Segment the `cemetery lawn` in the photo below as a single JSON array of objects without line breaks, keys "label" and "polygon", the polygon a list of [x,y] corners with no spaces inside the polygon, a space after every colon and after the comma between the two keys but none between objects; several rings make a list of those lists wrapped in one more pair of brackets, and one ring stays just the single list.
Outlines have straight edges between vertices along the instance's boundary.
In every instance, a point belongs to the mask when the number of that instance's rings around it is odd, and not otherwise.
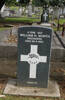
[{"label": "cemetery lawn", "polygon": [[[37,97],[27,97],[15,96],[8,96],[4,98],[0,98],[0,100],[58,100],[56,97],[55,99],[49,98]],[[63,100],[65,99],[61,99],[59,100]]]},{"label": "cemetery lawn", "polygon": [[0,27],[0,31],[3,31],[11,28],[8,27]]},{"label": "cemetery lawn", "polygon": [[[59,24],[61,24],[61,25],[65,23],[65,19],[59,19]],[[58,20],[55,19],[54,21],[57,25],[58,24]],[[57,31],[57,27],[52,28],[55,30],[53,31]],[[62,31],[62,27],[61,26],[60,31]]]},{"label": "cemetery lawn", "polygon": [[11,96],[10,97],[8,96],[4,98],[0,98],[0,100],[64,100],[64,99],[53,98],[55,99],[52,98],[48,98],[38,97],[20,97],[16,96],[18,97],[13,96],[15,97]]},{"label": "cemetery lawn", "polygon": [[[65,19],[59,19],[59,24],[61,24],[65,23]],[[57,23],[58,23],[58,20],[53,20]]]},{"label": "cemetery lawn", "polygon": [[57,98],[53,98],[43,97],[29,97],[17,96],[6,96],[2,98],[0,98],[0,100],[65,100],[64,98],[59,98],[61,99]]},{"label": "cemetery lawn", "polygon": [[15,6],[11,6],[10,9],[13,10],[18,10],[19,7]]},{"label": "cemetery lawn", "polygon": [[0,22],[6,22],[4,23],[9,22],[17,22],[15,23],[20,22],[18,23],[22,22],[27,23],[39,22],[41,20],[39,19],[35,19],[37,18],[32,19],[34,18],[24,17],[17,18],[19,17],[15,18],[6,18],[0,19]]}]

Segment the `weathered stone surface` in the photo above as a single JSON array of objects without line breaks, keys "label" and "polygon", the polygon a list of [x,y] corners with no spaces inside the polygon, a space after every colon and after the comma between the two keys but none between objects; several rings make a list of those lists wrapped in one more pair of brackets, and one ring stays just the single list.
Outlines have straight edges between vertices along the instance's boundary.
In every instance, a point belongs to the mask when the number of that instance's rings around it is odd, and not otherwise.
[{"label": "weathered stone surface", "polygon": [[49,83],[48,88],[40,88],[34,87],[36,88],[30,87],[28,87],[16,86],[16,80],[14,79],[10,79],[12,80],[9,80],[4,90],[4,94],[15,95],[29,96],[43,96],[47,97],[45,96],[50,97],[60,97],[60,92],[58,84],[54,81],[49,81]]}]

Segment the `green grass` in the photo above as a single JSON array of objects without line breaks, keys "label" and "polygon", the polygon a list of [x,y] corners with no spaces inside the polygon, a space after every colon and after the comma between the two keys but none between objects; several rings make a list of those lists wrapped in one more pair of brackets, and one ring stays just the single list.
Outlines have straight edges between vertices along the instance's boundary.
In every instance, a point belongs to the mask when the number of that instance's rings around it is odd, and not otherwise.
[{"label": "green grass", "polygon": [[[61,25],[65,23],[65,19],[59,19],[59,24],[61,24]],[[54,21],[57,25],[58,24],[58,20],[55,19]],[[52,28],[55,30],[53,31],[57,31],[57,27]],[[62,27],[60,27],[59,31],[62,31]]]},{"label": "green grass", "polygon": [[[55,32],[56,30],[57,32],[57,28],[53,28]],[[60,28],[59,31],[62,31],[62,28]]]},{"label": "green grass", "polygon": [[64,100],[64,98],[51,98],[39,97],[28,97],[16,96],[7,96],[4,98],[0,98],[0,100]]},{"label": "green grass", "polygon": [[18,10],[19,7],[15,6],[11,6],[10,9],[13,10]]},{"label": "green grass", "polygon": [[[61,24],[65,23],[65,19],[59,19],[59,24]],[[57,23],[58,23],[58,20],[53,20]]]},{"label": "green grass", "polygon": [[11,28],[8,27],[7,28],[5,27],[0,27],[0,31],[6,30]]},{"label": "green grass", "polygon": [[[41,100],[38,98],[27,97],[15,96],[7,96],[7,97],[0,99],[1,100]],[[44,100],[43,98],[42,100]]]},{"label": "green grass", "polygon": [[41,20],[39,19],[35,19],[27,17],[23,17],[19,18],[8,18],[0,19],[0,22],[26,22],[30,23],[35,22],[39,22]]}]

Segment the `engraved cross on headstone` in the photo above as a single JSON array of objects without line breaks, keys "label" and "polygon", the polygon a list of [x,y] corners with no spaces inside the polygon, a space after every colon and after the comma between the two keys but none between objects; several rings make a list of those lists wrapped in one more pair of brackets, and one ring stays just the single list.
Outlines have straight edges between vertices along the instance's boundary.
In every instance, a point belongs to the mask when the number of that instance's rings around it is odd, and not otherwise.
[{"label": "engraved cross on headstone", "polygon": [[20,59],[20,61],[24,62],[28,62],[30,65],[30,71],[29,78],[36,78],[36,74],[37,64],[42,63],[46,63],[47,61],[47,56],[40,56],[38,53],[38,45],[31,45],[31,49],[29,54],[27,55],[25,55],[21,54]]},{"label": "engraved cross on headstone", "polygon": [[49,15],[45,12],[43,15],[46,22],[48,16]]}]

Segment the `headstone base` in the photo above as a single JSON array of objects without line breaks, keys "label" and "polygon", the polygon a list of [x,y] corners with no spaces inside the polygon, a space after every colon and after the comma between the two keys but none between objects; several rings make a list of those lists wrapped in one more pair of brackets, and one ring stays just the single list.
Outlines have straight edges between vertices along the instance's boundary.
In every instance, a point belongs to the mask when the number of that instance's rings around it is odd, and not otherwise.
[{"label": "headstone base", "polygon": [[42,23],[39,25],[46,27],[51,27],[51,24],[47,23]]},{"label": "headstone base", "polygon": [[16,81],[18,80],[14,79],[10,79],[7,84],[4,90],[3,94],[14,95],[28,96],[38,96],[51,97],[60,97],[60,93],[58,83],[57,85],[56,81],[49,81],[49,83],[48,88],[40,88],[34,87],[36,88],[32,87],[24,87],[16,86]]}]

